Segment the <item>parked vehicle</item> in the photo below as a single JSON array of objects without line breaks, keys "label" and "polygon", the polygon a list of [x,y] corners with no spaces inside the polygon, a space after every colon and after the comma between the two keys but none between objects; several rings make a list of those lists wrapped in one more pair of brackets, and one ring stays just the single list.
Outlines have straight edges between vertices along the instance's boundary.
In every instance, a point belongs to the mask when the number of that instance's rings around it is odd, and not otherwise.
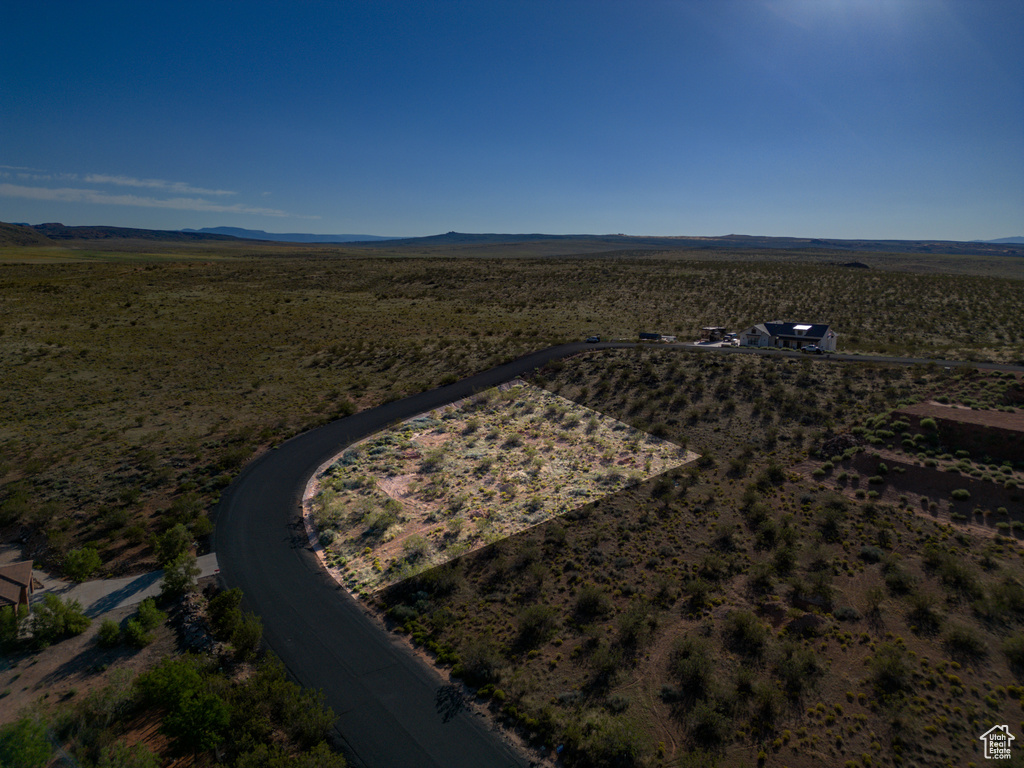
[{"label": "parked vehicle", "polygon": [[600,342],[600,337],[596,335],[588,336],[585,340],[586,343],[596,343]]},{"label": "parked vehicle", "polygon": [[823,354],[825,351],[816,345],[812,344],[802,347],[801,350],[802,352],[812,354]]}]

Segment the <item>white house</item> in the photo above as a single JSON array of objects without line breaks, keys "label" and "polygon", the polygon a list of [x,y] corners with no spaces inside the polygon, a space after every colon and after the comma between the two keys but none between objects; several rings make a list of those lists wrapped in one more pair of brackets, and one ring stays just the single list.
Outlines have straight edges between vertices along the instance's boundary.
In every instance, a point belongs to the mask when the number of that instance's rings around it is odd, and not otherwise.
[{"label": "white house", "polygon": [[816,324],[773,321],[755,325],[743,331],[739,335],[741,345],[756,347],[775,347],[793,349],[800,349],[805,346],[813,344],[828,352],[835,351],[837,334],[826,324]]}]

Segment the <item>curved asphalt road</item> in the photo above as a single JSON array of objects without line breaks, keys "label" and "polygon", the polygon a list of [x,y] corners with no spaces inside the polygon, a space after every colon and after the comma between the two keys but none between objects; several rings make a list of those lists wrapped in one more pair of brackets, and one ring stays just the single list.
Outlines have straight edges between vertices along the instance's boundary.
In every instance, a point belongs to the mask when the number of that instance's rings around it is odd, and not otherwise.
[{"label": "curved asphalt road", "polygon": [[344,446],[405,419],[514,378],[561,357],[592,347],[581,342],[543,350],[445,387],[408,397],[331,423],[291,439],[247,466],[223,496],[217,510],[214,546],[224,582],[243,589],[247,606],[262,617],[266,641],[301,685],[324,690],[328,703],[338,715],[336,726],[347,748],[346,756],[353,765],[371,768],[496,768],[525,765],[480,719],[464,711],[455,712],[437,674],[368,618],[359,603],[329,577],[310,548],[299,514],[301,495],[311,474]]},{"label": "curved asphalt road", "polygon": [[[262,617],[266,640],[301,685],[325,690],[327,702],[338,715],[336,727],[346,747],[346,756],[353,765],[371,768],[498,768],[525,765],[480,719],[457,709],[437,673],[410,653],[401,641],[380,630],[365,614],[360,604],[328,576],[311,550],[299,516],[301,496],[311,473],[345,446],[397,422],[532,371],[554,359],[594,348],[633,347],[633,343],[605,343],[595,344],[573,343],[546,349],[455,383],[350,416],[297,436],[248,465],[223,495],[216,514],[215,546],[224,582],[243,589],[247,605]],[[914,364],[965,365],[961,362],[835,355],[830,360]],[[757,353],[740,348],[696,348],[724,353]],[[966,363],[971,365],[1021,371],[1024,367]]]}]

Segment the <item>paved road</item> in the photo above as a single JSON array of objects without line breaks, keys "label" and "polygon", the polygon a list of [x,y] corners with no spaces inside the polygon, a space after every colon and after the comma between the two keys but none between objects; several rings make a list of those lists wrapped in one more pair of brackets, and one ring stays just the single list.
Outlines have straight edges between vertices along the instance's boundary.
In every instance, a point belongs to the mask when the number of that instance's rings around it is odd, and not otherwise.
[{"label": "paved road", "polygon": [[299,517],[300,498],[309,476],[342,447],[400,421],[524,374],[552,360],[593,346],[577,343],[547,349],[453,384],[350,416],[293,438],[247,466],[223,496],[216,514],[215,549],[225,583],[242,588],[247,605],[262,617],[266,641],[301,685],[324,690],[328,703],[338,715],[336,726],[346,746],[346,756],[354,765],[375,768],[498,768],[525,765],[482,720],[465,711],[453,712],[451,693],[434,671],[407,651],[399,640],[379,629],[358,604],[328,576],[311,550]]},{"label": "paved road", "polygon": [[[147,598],[156,598],[161,592],[164,571],[160,570],[140,575],[117,578],[92,580],[78,584],[56,578],[42,571],[35,570],[33,575],[43,585],[32,597],[33,604],[41,600],[46,593],[51,592],[65,599],[76,599],[83,607],[85,614],[92,619],[118,608],[137,605]],[[217,553],[210,553],[197,558],[197,564],[200,569],[200,577],[212,576],[218,572]]]},{"label": "paved road", "polygon": [[[265,639],[303,686],[324,689],[328,703],[338,715],[336,726],[351,764],[373,768],[499,768],[524,764],[480,719],[456,708],[441,679],[391,635],[380,631],[358,604],[327,575],[310,548],[298,514],[302,492],[311,473],[345,446],[395,423],[531,371],[554,359],[597,348],[632,347],[636,344],[606,342],[597,344],[574,343],[543,350],[459,382],[350,416],[293,438],[247,466],[224,495],[217,511],[214,546],[225,583],[243,588],[248,606],[262,617]],[[832,355],[830,361],[882,362],[963,365],[957,362],[840,355]],[[655,346],[733,354],[759,354],[742,348],[705,348],[679,344]],[[1023,371],[1023,366],[980,366]],[[772,352],[773,357],[800,353]]]}]

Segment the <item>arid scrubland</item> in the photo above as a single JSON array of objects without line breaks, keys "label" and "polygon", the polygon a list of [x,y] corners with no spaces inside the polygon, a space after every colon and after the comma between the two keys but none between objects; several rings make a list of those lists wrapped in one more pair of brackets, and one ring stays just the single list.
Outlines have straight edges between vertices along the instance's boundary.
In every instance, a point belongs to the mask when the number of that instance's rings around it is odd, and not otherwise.
[{"label": "arid scrubland", "polygon": [[[1011,374],[742,356],[694,356],[663,349],[597,351],[556,364],[535,378],[552,391],[673,441],[683,440],[703,458],[395,586],[380,599],[396,627],[436,654],[500,717],[549,749],[561,746],[568,764],[590,766],[671,765],[963,765],[981,760],[979,736],[997,722],[1020,726],[1024,692],[1024,553],[1019,542],[1024,514],[1024,455],[1009,463],[959,448],[944,436],[915,435],[892,411],[937,396],[956,404],[1011,410],[1023,388]],[[910,467],[976,481],[1006,496],[1006,508],[979,510],[973,519],[929,502],[941,492],[927,476],[893,494],[901,468],[886,470],[877,450],[898,451]],[[890,478],[860,478],[861,461]],[[963,458],[955,471],[931,463],[956,456]]]},{"label": "arid scrubland", "polygon": [[829,321],[838,331],[841,350],[1009,360],[1024,359],[1024,294],[1020,281],[978,276],[920,274],[767,261],[759,263],[611,258],[573,259],[221,258],[212,261],[132,260],[127,253],[113,262],[0,265],[0,474],[0,523],[8,533],[28,536],[27,554],[59,567],[65,553],[86,544],[100,551],[106,573],[148,566],[151,536],[180,522],[201,536],[209,529],[207,514],[219,491],[255,452],[303,429],[361,408],[445,383],[540,347],[592,333],[632,340],[641,329],[693,337],[704,324],[737,327],[774,317]]},{"label": "arid scrubland", "polygon": [[[539,745],[556,746],[575,764],[869,765],[979,762],[973,745],[989,720],[1020,725],[1023,601],[1019,550],[1021,467],[951,443],[943,430],[895,413],[916,400],[1019,411],[1017,378],[992,373],[654,349],[589,352],[536,374],[532,383],[702,455],[700,460],[590,503],[392,588],[381,598],[391,620],[455,671],[501,717]],[[0,522],[6,541],[23,543],[25,555],[66,573],[103,576],[152,568],[172,549],[207,533],[217,495],[252,456],[305,429],[360,409],[454,380],[544,346],[590,335],[631,340],[649,329],[693,339],[702,325],[742,326],[774,318],[829,321],[838,331],[840,351],[1015,361],[1024,360],[1024,296],[1021,279],[962,274],[974,261],[934,262],[958,274],[899,271],[899,258],[879,257],[868,270],[808,263],[789,253],[764,262],[646,253],[565,259],[332,258],[327,249],[320,257],[176,259],[173,255],[98,254],[93,262],[0,264]],[[907,486],[926,469],[963,479],[955,488]],[[445,519],[441,543],[470,532]],[[480,438],[509,444],[498,423]]]}]

